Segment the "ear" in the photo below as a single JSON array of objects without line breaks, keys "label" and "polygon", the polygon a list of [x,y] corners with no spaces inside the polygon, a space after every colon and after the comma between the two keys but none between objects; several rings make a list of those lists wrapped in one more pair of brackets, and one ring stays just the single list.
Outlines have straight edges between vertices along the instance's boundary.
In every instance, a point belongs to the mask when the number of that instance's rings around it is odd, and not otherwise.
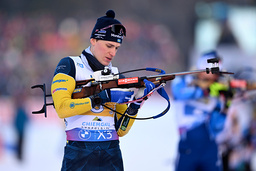
[{"label": "ear", "polygon": [[90,40],[91,45],[95,45],[96,41],[96,39],[92,38]]}]

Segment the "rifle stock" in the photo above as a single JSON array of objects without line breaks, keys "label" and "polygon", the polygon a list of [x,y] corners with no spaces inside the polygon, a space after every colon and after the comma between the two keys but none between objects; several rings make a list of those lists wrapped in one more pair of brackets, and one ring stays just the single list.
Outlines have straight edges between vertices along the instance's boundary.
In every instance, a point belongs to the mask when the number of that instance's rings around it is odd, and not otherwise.
[{"label": "rifle stock", "polygon": [[[79,98],[83,98],[88,97],[92,95],[96,94],[105,89],[118,88],[139,88],[144,87],[144,83],[143,80],[146,79],[152,82],[156,85],[166,81],[173,80],[175,77],[175,75],[163,75],[165,76],[157,75],[159,76],[149,78],[145,76],[146,77],[134,77],[118,79],[111,80],[100,82],[95,83],[93,79],[79,81],[75,82],[77,83],[77,87],[72,95],[72,98],[76,99]],[[80,87],[87,84],[92,81],[92,85],[89,87]]]}]

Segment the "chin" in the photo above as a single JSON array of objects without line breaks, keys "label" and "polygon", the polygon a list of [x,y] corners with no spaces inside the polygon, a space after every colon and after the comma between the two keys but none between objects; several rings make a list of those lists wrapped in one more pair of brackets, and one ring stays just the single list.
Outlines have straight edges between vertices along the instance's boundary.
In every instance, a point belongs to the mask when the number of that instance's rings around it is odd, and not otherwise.
[{"label": "chin", "polygon": [[104,62],[103,65],[108,66],[110,63],[111,62]]}]

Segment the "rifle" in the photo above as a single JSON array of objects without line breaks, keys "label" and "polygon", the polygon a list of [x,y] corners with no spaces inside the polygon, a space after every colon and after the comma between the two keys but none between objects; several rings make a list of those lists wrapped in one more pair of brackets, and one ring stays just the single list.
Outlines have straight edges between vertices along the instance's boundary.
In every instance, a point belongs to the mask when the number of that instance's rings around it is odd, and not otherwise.
[{"label": "rifle", "polygon": [[[207,72],[205,73],[210,74],[208,73],[217,74],[235,74],[231,72],[220,71],[218,66],[219,58],[213,58],[207,60],[208,63],[212,63],[213,67],[197,70],[181,72],[174,73],[170,73],[166,74],[164,70],[156,68],[146,68],[128,71],[116,74],[109,74],[112,72],[107,68],[103,69],[105,70],[95,72],[95,73],[91,79],[79,81],[76,81],[76,87],[72,95],[72,99],[84,98],[96,94],[105,89],[118,88],[141,88],[145,86],[143,80],[146,79],[150,81],[159,86],[152,91],[144,97],[137,100],[139,101],[146,100],[148,96],[149,96],[155,91],[165,86],[166,81],[174,80],[176,76],[201,73]],[[138,70],[155,71],[161,74],[155,75],[138,77],[120,78],[119,79],[119,75],[129,72],[140,71]],[[46,91],[45,84],[41,85],[35,85],[31,87],[32,89],[37,88],[41,88],[44,93],[44,104],[41,110],[31,112],[34,114],[38,114],[45,113],[45,117],[47,117],[47,112],[46,107],[54,103],[47,103],[46,100],[47,97],[51,97],[52,94],[46,95]],[[168,111],[170,106],[168,97],[164,97],[168,102],[168,106],[165,111],[160,114],[149,118],[157,118],[163,115]],[[148,118],[133,118],[136,119],[150,119]]]},{"label": "rifle", "polygon": [[256,90],[256,82],[252,82],[240,79],[233,79],[229,81],[229,85],[231,88],[235,88],[243,90]]}]

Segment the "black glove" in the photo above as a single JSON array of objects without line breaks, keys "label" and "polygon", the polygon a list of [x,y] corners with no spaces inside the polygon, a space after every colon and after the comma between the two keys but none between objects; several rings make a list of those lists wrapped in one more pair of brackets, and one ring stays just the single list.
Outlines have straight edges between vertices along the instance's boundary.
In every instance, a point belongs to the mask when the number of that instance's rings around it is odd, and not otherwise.
[{"label": "black glove", "polygon": [[99,105],[103,104],[107,102],[110,102],[111,101],[110,90],[111,89],[106,89],[97,94],[93,95],[89,97],[91,99],[92,107],[94,108],[96,106],[101,106]]}]

